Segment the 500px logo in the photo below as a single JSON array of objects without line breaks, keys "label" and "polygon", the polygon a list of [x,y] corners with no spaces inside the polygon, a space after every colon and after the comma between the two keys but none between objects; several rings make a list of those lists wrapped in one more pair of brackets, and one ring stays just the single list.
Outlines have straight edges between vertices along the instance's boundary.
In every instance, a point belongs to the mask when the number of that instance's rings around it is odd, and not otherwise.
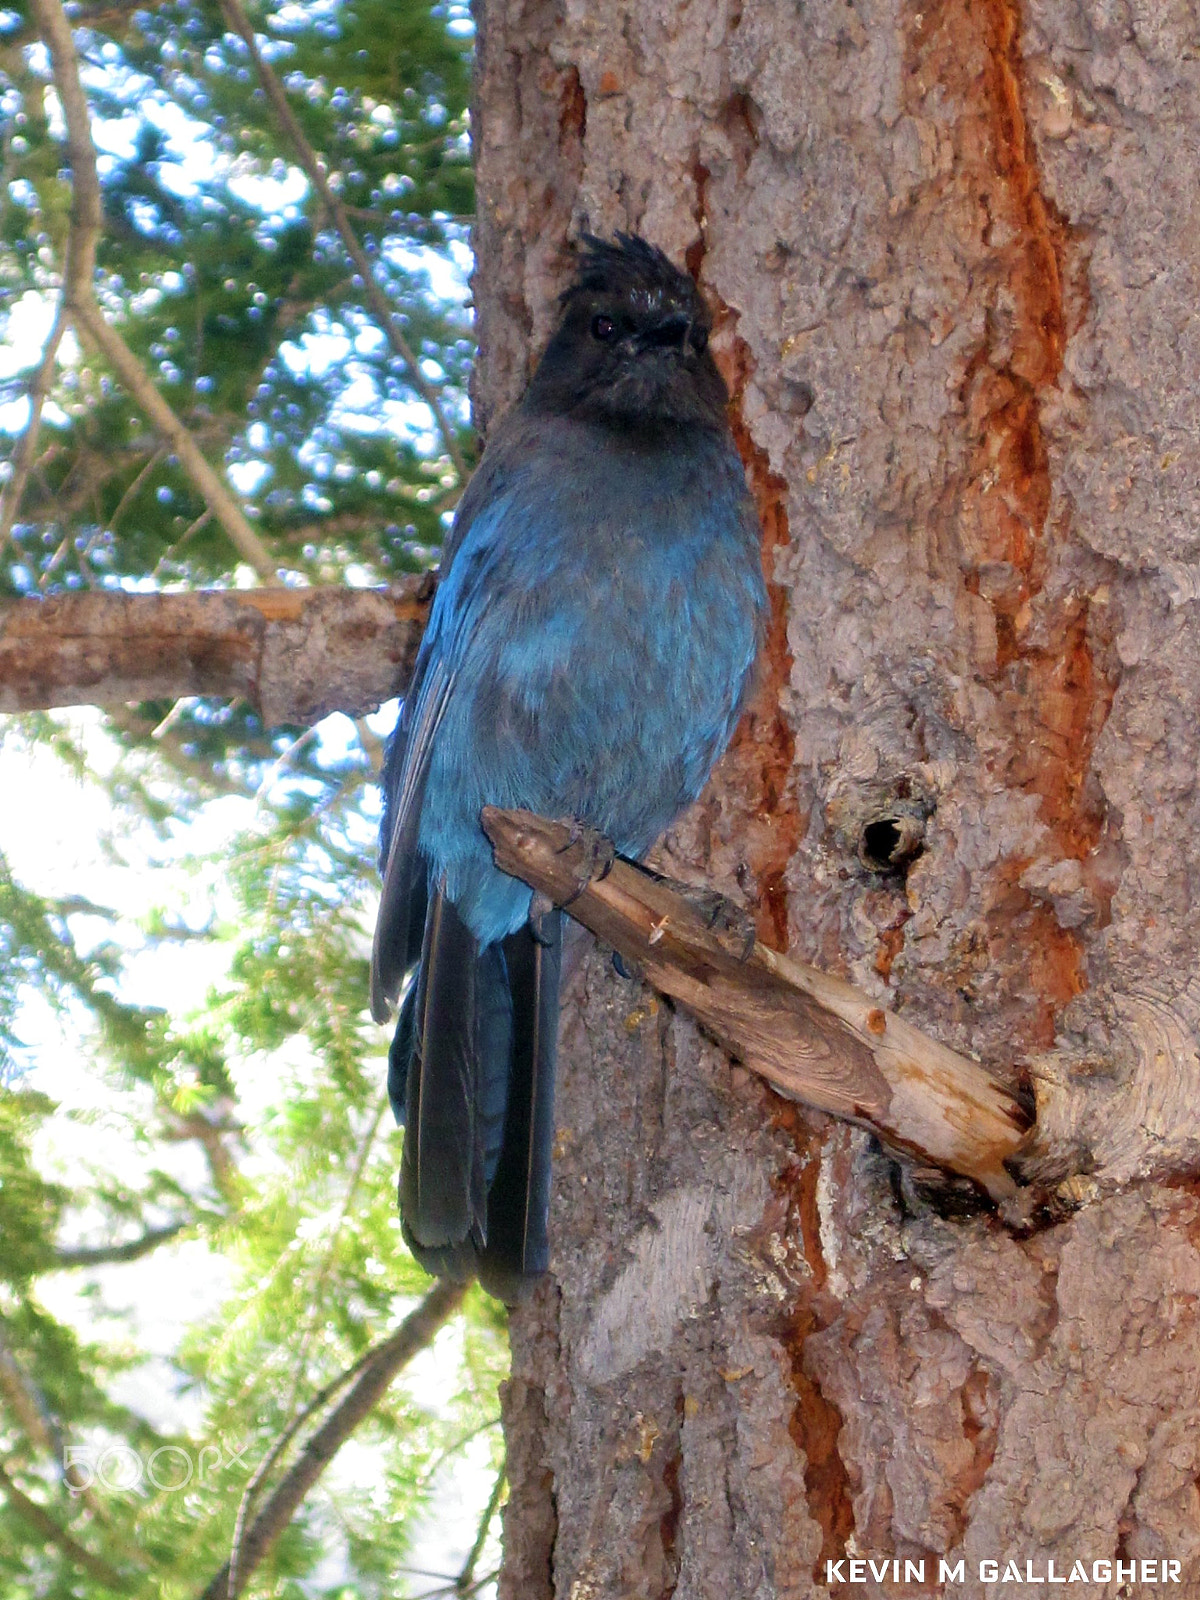
[{"label": "500px logo", "polygon": [[205,1487],[211,1486],[215,1478],[235,1467],[248,1474],[251,1466],[244,1459],[249,1443],[235,1449],[223,1440],[220,1445],[205,1445],[195,1452],[176,1444],[161,1445],[146,1457],[126,1443],[69,1445],[64,1446],[63,1464],[69,1493],[75,1495],[97,1486],[114,1493],[138,1493],[148,1484],[157,1490],[173,1491],[183,1489],[193,1482]]}]

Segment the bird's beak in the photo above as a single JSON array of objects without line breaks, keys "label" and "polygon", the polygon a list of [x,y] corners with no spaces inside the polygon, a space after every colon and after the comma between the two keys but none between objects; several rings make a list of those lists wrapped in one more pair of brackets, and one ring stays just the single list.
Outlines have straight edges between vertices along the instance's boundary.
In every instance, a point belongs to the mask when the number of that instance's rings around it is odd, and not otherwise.
[{"label": "bird's beak", "polygon": [[641,334],[639,342],[644,349],[657,348],[670,348],[683,349],[691,329],[691,320],[682,313],[674,312],[667,316]]}]

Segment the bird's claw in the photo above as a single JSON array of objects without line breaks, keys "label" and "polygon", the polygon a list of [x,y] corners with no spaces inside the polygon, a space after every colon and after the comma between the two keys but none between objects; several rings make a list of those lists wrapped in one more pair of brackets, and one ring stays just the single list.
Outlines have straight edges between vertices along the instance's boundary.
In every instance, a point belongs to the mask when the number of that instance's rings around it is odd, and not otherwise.
[{"label": "bird's claw", "polygon": [[569,850],[577,851],[580,859],[580,867],[576,877],[574,891],[561,904],[564,908],[570,906],[592,882],[601,881],[608,876],[616,859],[616,849],[612,842],[595,828],[573,818],[566,820],[570,836],[559,853],[565,853]]}]

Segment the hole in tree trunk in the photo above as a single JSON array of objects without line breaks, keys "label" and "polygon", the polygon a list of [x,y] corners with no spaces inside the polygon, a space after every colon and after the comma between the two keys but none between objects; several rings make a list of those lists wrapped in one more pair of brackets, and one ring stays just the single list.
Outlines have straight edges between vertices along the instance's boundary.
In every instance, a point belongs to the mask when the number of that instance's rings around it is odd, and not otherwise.
[{"label": "hole in tree trunk", "polygon": [[892,813],[878,816],[864,823],[859,842],[859,858],[870,870],[881,873],[902,873],[923,850],[924,824],[920,818],[904,813]]}]

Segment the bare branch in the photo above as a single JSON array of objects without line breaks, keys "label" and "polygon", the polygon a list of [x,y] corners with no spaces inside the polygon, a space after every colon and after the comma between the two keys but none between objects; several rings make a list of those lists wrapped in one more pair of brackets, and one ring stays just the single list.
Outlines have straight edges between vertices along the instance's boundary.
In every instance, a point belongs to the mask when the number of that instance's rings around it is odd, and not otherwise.
[{"label": "bare branch", "polygon": [[106,321],[94,294],[95,251],[102,224],[101,194],[87,102],[80,80],[78,58],[71,31],[59,0],[30,0],[31,10],[50,55],[55,87],[62,105],[67,131],[67,150],[73,174],[73,201],[63,287],[63,308],[74,323],[106,357],[129,393],[151,420],[222,525],[238,553],[268,585],[278,582],[276,567],[264,543],[248,521],[231,490],[211,465],[115,328]]},{"label": "bare branch", "polygon": [[4,548],[15,524],[27,481],[36,456],[36,449],[43,408],[53,380],[59,346],[67,325],[65,308],[61,301],[40,362],[29,388],[30,415],[14,453],[11,476],[0,495],[0,551]]},{"label": "bare branch", "polygon": [[[247,1519],[262,1487],[277,1462],[300,1431],[332,1397],[354,1379],[375,1356],[376,1349],[367,1351],[359,1360],[321,1388],[292,1419],[248,1481],[239,1504],[232,1540],[229,1562],[230,1592],[234,1593],[241,1561],[241,1554]],[[355,1176],[338,1224],[339,1229],[361,1172],[361,1166]],[[370,1137],[372,1141],[378,1128],[378,1118],[372,1125]],[[368,1141],[363,1147],[364,1155],[369,1149]],[[319,1298],[314,1298],[314,1310],[319,1304]],[[289,1409],[295,1402],[295,1387]]]},{"label": "bare branch", "polygon": [[456,434],[448,422],[436,391],[420,370],[419,361],[375,275],[374,269],[354,230],[346,207],[330,184],[325,165],[309,143],[275,73],[260,52],[254,31],[238,0],[221,0],[221,9],[232,31],[244,42],[265,93],[293,147],[322,204],[328,209],[344,246],[362,280],[364,292],[374,314],[394,350],[408,370],[411,385],[431,411],[461,483],[469,476]]},{"label": "bare branch", "polygon": [[4,1467],[0,1465],[0,1489],[16,1512],[44,1541],[58,1547],[73,1564],[105,1587],[119,1594],[128,1594],[131,1585],[128,1579],[77,1541],[46,1509],[26,1495],[13,1481]]},{"label": "bare branch", "polygon": [[248,699],[269,726],[312,723],[336,709],[353,716],[374,710],[408,683],[428,613],[434,583],[424,575],[408,578],[386,590],[332,588],[224,591],[139,595],[103,591],[0,603],[0,711],[20,711],[76,704],[107,705],[197,695]]},{"label": "bare branch", "polygon": [[67,130],[67,148],[73,176],[71,219],[63,278],[64,303],[73,310],[78,301],[92,296],[97,244],[102,226],[102,206],[95,150],[91,138],[88,106],[79,75],[78,60],[70,27],[59,0],[30,0],[31,13],[50,55],[55,87],[62,107]]},{"label": "bare branch", "polygon": [[118,332],[108,323],[91,293],[84,301],[71,305],[77,323],[91,338],[111,364],[129,393],[149,418],[170,447],[224,529],[240,556],[268,585],[278,582],[275,564],[260,537],[247,520],[231,490],[209,463],[190,433],[158,391]]},{"label": "bare branch", "polygon": [[242,1540],[238,1572],[234,1575],[226,1562],[202,1592],[200,1600],[234,1600],[283,1532],[303,1500],[346,1439],[375,1407],[398,1372],[421,1350],[426,1348],[445,1321],[459,1308],[466,1292],[466,1286],[444,1280],[437,1282],[395,1332],[379,1346],[361,1367],[353,1386],[310,1439],[294,1465],[276,1487]]},{"label": "bare branch", "polygon": [[233,1532],[228,1569],[229,1577],[227,1593],[237,1595],[242,1550],[247,1518],[263,1484],[292,1441],[304,1427],[330,1399],[356,1377],[376,1354],[372,1348],[357,1362],[321,1388],[280,1434],[247,1483],[239,1504]]},{"label": "bare branch", "polygon": [[120,1243],[94,1247],[63,1247],[56,1249],[50,1263],[50,1269],[70,1269],[133,1261],[141,1258],[175,1237],[189,1225],[185,1220],[179,1220],[162,1227],[149,1229],[134,1239]]},{"label": "bare branch", "polygon": [[73,302],[81,291],[90,297],[102,217],[95,151],[91,141],[87,106],[80,81],[71,31],[58,0],[31,0],[31,13],[50,52],[56,87],[68,126],[68,148],[75,180],[60,299],[52,329],[30,389],[30,416],[14,460],[13,471],[0,512],[0,549],[10,536],[35,456],[42,410],[53,379],[59,347],[73,312]]},{"label": "bare branch", "polygon": [[485,808],[481,816],[499,867],[528,883],[641,968],[647,981],[690,1011],[747,1066],[786,1095],[869,1128],[892,1147],[975,1181],[996,1201],[1012,1201],[1017,1187],[1004,1164],[1024,1143],[1032,1119],[1013,1091],[982,1066],[928,1037],[851,985],[757,944],[749,954],[713,929],[686,897],[688,890],[616,858],[606,876],[590,878],[598,837],[574,837],[567,826],[522,812]]}]

